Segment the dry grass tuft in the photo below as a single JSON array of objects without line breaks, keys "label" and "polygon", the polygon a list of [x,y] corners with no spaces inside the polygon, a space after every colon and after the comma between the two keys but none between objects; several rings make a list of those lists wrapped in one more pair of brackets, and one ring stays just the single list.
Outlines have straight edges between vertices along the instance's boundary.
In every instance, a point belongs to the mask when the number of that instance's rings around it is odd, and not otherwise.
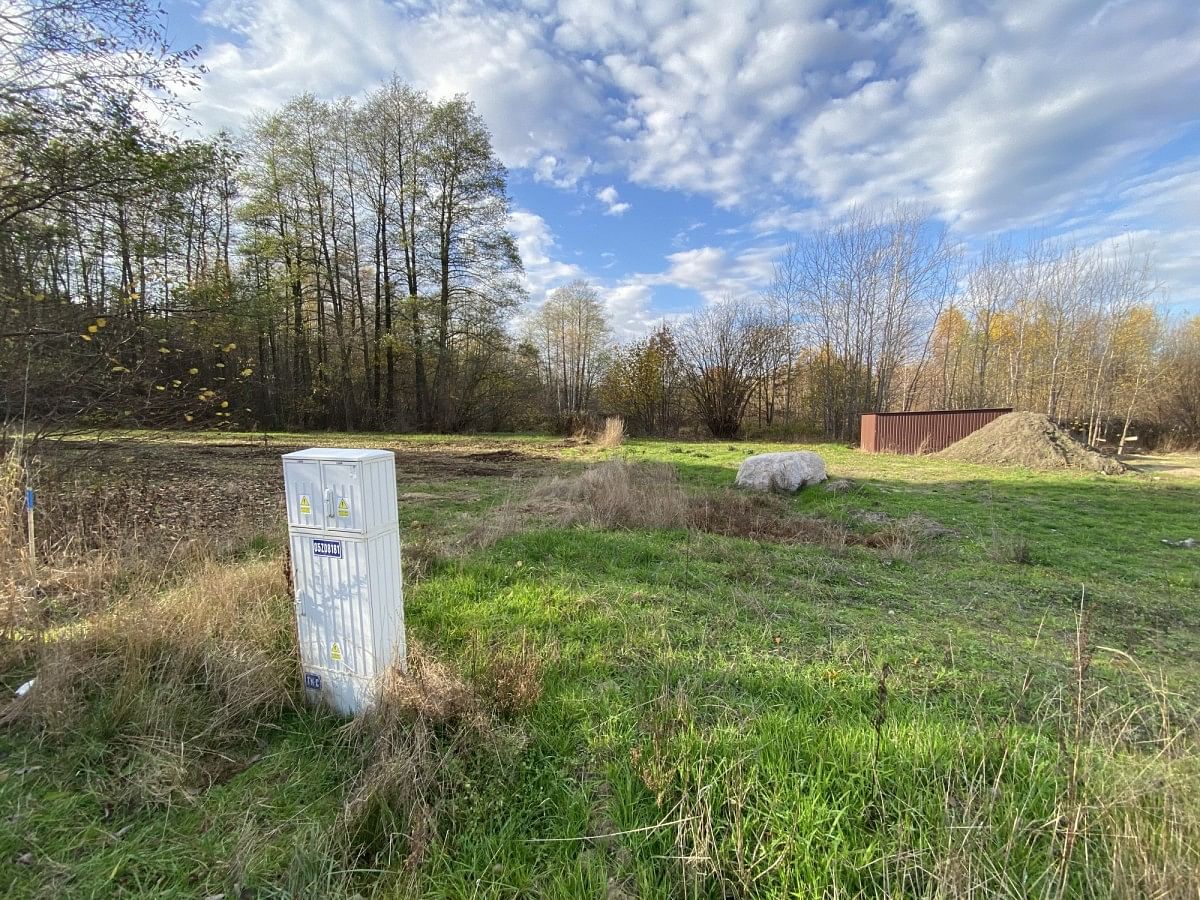
[{"label": "dry grass tuft", "polygon": [[596,435],[593,442],[599,449],[616,449],[624,443],[626,436],[626,430],[624,418],[617,416],[611,416],[606,418],[603,426]]},{"label": "dry grass tuft", "polygon": [[993,527],[986,548],[987,555],[992,561],[1006,563],[1029,564],[1033,562],[1033,555],[1032,548],[1027,538],[1022,535],[1006,535],[997,528]]},{"label": "dry grass tuft", "polygon": [[529,497],[535,511],[540,504],[556,510],[560,522],[565,514],[569,519],[562,524],[588,524],[609,528],[679,528],[687,519],[688,501],[673,466],[659,463],[633,463],[622,460],[611,460],[588,468],[578,476],[552,478],[539,484]]},{"label": "dry grass tuft", "polygon": [[145,582],[101,614],[47,632],[37,646],[36,685],[25,697],[13,700],[0,713],[0,722],[24,721],[41,740],[56,740],[89,728],[103,738],[119,734],[124,740],[112,744],[113,753],[129,757],[122,799],[134,804],[164,802],[191,797],[195,791],[232,774],[229,762],[252,740],[261,724],[275,719],[292,700],[297,678],[290,602],[278,563],[268,558],[232,566],[210,558],[171,586]]},{"label": "dry grass tuft", "polygon": [[430,725],[449,728],[462,727],[481,733],[488,731],[490,723],[485,706],[469,681],[418,645],[409,645],[405,669],[394,668],[383,679],[378,703],[371,715],[362,720],[368,729],[390,728],[400,723],[422,719]]},{"label": "dry grass tuft", "polygon": [[728,488],[723,490],[690,498],[686,526],[699,531],[731,537],[792,543],[811,543],[834,547],[846,545],[850,537],[847,531],[834,523],[819,519],[789,515],[778,496],[769,494],[748,493]]},{"label": "dry grass tuft", "polygon": [[[0,458],[0,667],[7,669],[32,663],[47,635],[67,624],[86,620],[110,606],[116,585],[162,585],[171,580],[166,573],[188,572],[237,546],[244,546],[251,536],[244,527],[225,527],[219,531],[200,528],[186,540],[139,528],[127,486],[115,482],[104,485],[86,482],[80,474],[46,467],[13,448]],[[24,493],[27,483],[38,485],[36,516],[37,551],[35,567],[30,567]]]},{"label": "dry grass tuft", "polygon": [[349,864],[360,865],[393,859],[401,850],[408,870],[419,868],[439,832],[445,804],[454,796],[464,778],[463,770],[471,754],[482,745],[499,743],[491,707],[467,679],[419,646],[412,646],[407,659],[407,670],[393,669],[385,678],[375,707],[345,726],[362,766],[347,789],[346,797],[332,833],[336,847]]},{"label": "dry grass tuft", "polygon": [[405,584],[411,588],[438,569],[448,558],[444,541],[425,537],[415,540],[405,540],[403,548],[403,571]]},{"label": "dry grass tuft", "polygon": [[503,717],[515,717],[528,713],[542,696],[545,664],[548,651],[544,648],[535,648],[523,633],[520,644],[514,648],[494,648],[486,655],[476,679],[488,699],[490,707]]},{"label": "dry grass tuft", "polygon": [[407,867],[412,870],[421,864],[438,831],[439,809],[447,770],[430,725],[424,718],[402,724],[382,708],[351,722],[350,728],[355,729],[362,768],[350,785],[332,830],[328,838],[348,863],[358,865],[394,858],[402,848]]},{"label": "dry grass tuft", "polygon": [[881,519],[876,530],[863,533],[821,518],[799,516],[790,512],[785,499],[771,494],[745,492],[732,488],[692,495],[682,487],[673,466],[660,463],[634,463],[622,460],[611,460],[592,466],[576,476],[551,478],[538,484],[526,499],[503,504],[485,517],[467,539],[468,547],[483,547],[525,529],[531,521],[555,527],[582,525],[612,529],[685,529],[731,537],[778,542],[816,544],[838,553],[850,545],[877,549],[898,560],[911,558],[923,542],[948,532],[934,521],[915,515],[902,520]]}]

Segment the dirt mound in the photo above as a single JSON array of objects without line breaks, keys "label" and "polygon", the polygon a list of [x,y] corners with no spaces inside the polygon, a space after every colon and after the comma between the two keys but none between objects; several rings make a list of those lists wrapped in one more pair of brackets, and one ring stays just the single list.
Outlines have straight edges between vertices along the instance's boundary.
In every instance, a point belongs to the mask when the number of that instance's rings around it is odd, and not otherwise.
[{"label": "dirt mound", "polygon": [[1127,468],[1120,462],[1089,449],[1056,425],[1045,415],[1029,412],[1014,412],[1002,416],[940,452],[938,456],[959,461],[979,464],[1020,466],[1040,470],[1079,470],[1121,475]]}]

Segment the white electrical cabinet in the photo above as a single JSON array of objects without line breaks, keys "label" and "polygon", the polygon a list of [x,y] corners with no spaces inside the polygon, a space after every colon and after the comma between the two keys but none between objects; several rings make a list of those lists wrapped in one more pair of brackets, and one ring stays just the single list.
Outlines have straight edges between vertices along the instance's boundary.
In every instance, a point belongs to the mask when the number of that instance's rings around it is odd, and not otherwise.
[{"label": "white electrical cabinet", "polygon": [[394,663],[403,666],[406,653],[394,454],[389,451],[312,448],[283,455],[283,465],[297,628],[306,695],[348,715],[360,712],[372,703],[378,678]]}]

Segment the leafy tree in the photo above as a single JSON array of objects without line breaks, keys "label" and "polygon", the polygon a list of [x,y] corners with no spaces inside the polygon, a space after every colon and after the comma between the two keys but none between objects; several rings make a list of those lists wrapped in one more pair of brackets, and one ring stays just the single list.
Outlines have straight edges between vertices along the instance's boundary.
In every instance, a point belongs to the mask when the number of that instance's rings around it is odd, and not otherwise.
[{"label": "leafy tree", "polygon": [[649,435],[669,435],[677,430],[683,415],[683,374],[675,338],[665,325],[646,339],[632,343],[614,352],[606,368],[601,387],[601,400],[605,411],[621,415],[635,433]]}]

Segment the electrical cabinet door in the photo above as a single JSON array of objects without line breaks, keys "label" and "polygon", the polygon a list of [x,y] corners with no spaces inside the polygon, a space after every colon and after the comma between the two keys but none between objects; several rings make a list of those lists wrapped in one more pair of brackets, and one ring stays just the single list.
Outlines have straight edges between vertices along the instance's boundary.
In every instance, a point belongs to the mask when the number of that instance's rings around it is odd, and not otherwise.
[{"label": "electrical cabinet door", "polygon": [[367,678],[374,677],[380,669],[376,651],[376,623],[373,616],[368,580],[368,544],[360,539],[343,539],[306,534],[294,534],[292,543],[298,635],[303,665],[331,672]]},{"label": "electrical cabinet door", "polygon": [[298,459],[284,459],[287,519],[290,527],[320,528],[324,526],[323,494],[321,464],[318,460]]},{"label": "electrical cabinet door", "polygon": [[325,516],[325,529],[332,532],[363,533],[365,521],[363,503],[362,468],[358,463],[325,461],[321,463],[321,470]]}]

